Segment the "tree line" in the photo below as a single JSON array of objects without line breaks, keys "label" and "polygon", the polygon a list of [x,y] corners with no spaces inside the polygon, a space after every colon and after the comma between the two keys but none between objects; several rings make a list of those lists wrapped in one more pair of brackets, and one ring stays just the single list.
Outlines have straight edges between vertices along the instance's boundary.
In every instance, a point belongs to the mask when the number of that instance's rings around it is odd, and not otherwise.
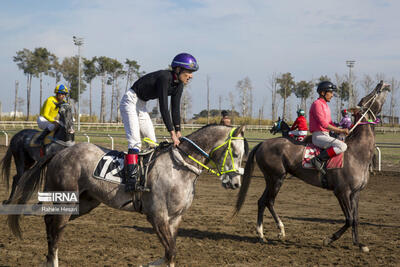
[{"label": "tree line", "polygon": [[[118,81],[122,79],[126,79],[125,92],[132,82],[146,73],[140,70],[140,65],[134,60],[127,59],[122,63],[115,59],[103,56],[89,58],[82,58],[82,69],[80,89],[81,94],[89,87],[89,115],[91,118],[94,114],[92,107],[92,81],[98,77],[101,79],[101,100],[99,122],[107,122],[106,114],[109,114],[109,121],[119,120],[119,116],[118,109],[119,101],[122,96],[121,91],[122,87]],[[43,76],[48,76],[54,78],[55,83],[54,87],[64,78],[70,91],[70,98],[73,105],[77,104],[78,96],[79,74],[78,68],[80,63],[78,56],[66,57],[61,62],[57,56],[44,47],[39,47],[32,51],[25,48],[17,52],[13,59],[19,69],[23,71],[27,79],[26,100],[27,120],[29,119],[30,113],[32,78],[38,78],[40,82],[39,96],[40,106],[42,106],[43,96]],[[106,99],[105,95],[107,86],[111,87],[110,112],[106,113]],[[16,107],[21,103],[21,99],[17,97],[18,84],[16,84],[16,96],[14,106],[14,111],[16,111]]]},{"label": "tree line", "polygon": [[[292,120],[291,115],[295,109],[302,108],[307,112],[310,105],[314,98],[316,85],[321,81],[328,80],[333,82],[339,87],[334,102],[336,120],[340,120],[340,111],[348,105],[354,105],[358,103],[349,103],[350,99],[358,99],[372,90],[380,79],[392,84],[390,98],[386,102],[383,112],[391,118],[391,122],[394,123],[397,101],[396,94],[400,86],[399,81],[392,77],[388,82],[384,74],[379,73],[374,76],[365,75],[360,78],[355,75],[341,75],[336,73],[333,78],[323,75],[316,79],[296,81],[291,72],[285,73],[272,73],[269,77],[267,83],[266,97],[271,98],[271,118],[274,122],[278,116]],[[120,121],[118,107],[124,86],[127,91],[132,82],[146,73],[140,70],[140,66],[137,61],[128,59],[122,63],[115,59],[104,56],[90,58],[82,58],[82,69],[80,89],[81,94],[89,88],[89,116],[92,117],[95,113],[92,108],[92,83],[95,78],[101,78],[101,101],[99,113],[99,122],[114,121]],[[27,121],[30,114],[31,90],[32,78],[38,78],[40,82],[40,106],[42,106],[43,96],[43,76],[48,76],[54,78],[55,83],[54,87],[60,82],[62,78],[66,81],[74,107],[78,98],[78,72],[79,60],[78,56],[66,57],[61,61],[56,55],[42,46],[31,51],[25,48],[17,52],[13,59],[19,69],[23,71],[27,79],[26,99]],[[250,118],[254,116],[254,90],[249,76],[237,82],[235,90],[227,94],[230,114]],[[181,104],[182,119],[186,122],[188,118],[187,113],[191,111],[192,99],[189,92],[185,89]],[[194,115],[194,119],[205,116],[210,116],[209,103],[207,108]],[[24,101],[17,97],[18,84],[16,84],[16,93],[14,109]],[[263,103],[258,111],[259,120],[263,117],[265,105]],[[111,89],[111,99],[106,103],[106,87]],[[293,94],[298,100],[296,105],[290,104],[290,98]],[[151,113],[152,117],[158,117],[158,108],[154,107]],[[221,110],[222,96],[219,96],[219,113]],[[108,105],[110,112],[105,112]],[[125,79],[125,85],[120,83]],[[109,117],[105,118],[108,113]]]}]

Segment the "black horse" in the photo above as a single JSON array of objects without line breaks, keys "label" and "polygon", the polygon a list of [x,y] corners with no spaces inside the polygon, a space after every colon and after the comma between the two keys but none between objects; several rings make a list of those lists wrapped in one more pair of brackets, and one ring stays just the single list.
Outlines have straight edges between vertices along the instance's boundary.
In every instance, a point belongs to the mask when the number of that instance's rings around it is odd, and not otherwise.
[{"label": "black horse", "polygon": [[289,125],[282,119],[279,116],[278,121],[277,121],[272,125],[274,126],[270,129],[270,133],[271,133],[274,135],[279,132],[282,132],[282,136],[285,137],[289,137],[289,133],[290,129]]},{"label": "black horse", "polygon": [[[51,140],[51,142],[43,147],[41,146],[31,146],[32,139],[37,136],[39,131],[34,129],[25,129],[20,131],[13,136],[10,142],[10,144],[5,156],[1,161],[1,165],[2,177],[5,182],[8,191],[9,188],[10,171],[12,156],[14,159],[17,173],[13,178],[11,193],[9,199],[13,196],[15,188],[22,174],[36,163],[45,152],[46,155],[53,154],[66,147],[74,144],[74,138],[73,119],[71,106],[67,103],[60,103],[57,105],[59,108],[59,127],[57,127],[54,133],[54,137],[48,136]],[[7,200],[2,203],[7,204],[9,200]]]}]

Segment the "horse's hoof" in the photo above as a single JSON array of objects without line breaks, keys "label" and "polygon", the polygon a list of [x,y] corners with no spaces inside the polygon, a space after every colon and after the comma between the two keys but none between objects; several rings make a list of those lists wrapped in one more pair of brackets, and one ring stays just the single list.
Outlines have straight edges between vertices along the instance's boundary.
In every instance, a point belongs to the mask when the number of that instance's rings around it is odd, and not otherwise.
[{"label": "horse's hoof", "polygon": [[267,244],[267,240],[263,237],[258,237],[258,241],[263,244]]},{"label": "horse's hoof", "polygon": [[330,245],[330,244],[334,241],[330,238],[326,238],[325,240],[324,238],[323,245],[326,246]]},{"label": "horse's hoof", "polygon": [[278,233],[277,237],[279,238],[277,239],[283,240],[285,237],[286,236],[282,233]]},{"label": "horse's hoof", "polygon": [[366,246],[361,246],[360,248],[362,252],[367,253],[370,251],[368,247]]}]

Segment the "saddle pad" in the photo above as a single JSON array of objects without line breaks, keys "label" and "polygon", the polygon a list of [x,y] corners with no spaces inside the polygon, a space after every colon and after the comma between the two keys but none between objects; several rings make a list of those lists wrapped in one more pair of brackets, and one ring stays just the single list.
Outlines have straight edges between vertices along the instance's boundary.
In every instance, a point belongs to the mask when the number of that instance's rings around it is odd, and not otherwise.
[{"label": "saddle pad", "polygon": [[[311,158],[312,158],[319,154],[321,149],[317,147],[312,144],[308,144],[305,148],[304,151],[302,163],[303,168],[310,169],[314,169],[314,167],[311,163]],[[343,153],[340,154],[335,156],[327,161],[326,165],[326,169],[332,169],[343,168]]]},{"label": "saddle pad", "polygon": [[119,184],[122,183],[124,176],[123,172],[124,164],[124,157],[125,153],[120,151],[112,150],[101,157],[93,173],[93,177],[99,179]]},{"label": "saddle pad", "polygon": [[[34,143],[42,132],[40,131],[35,134],[34,135],[29,143],[29,146],[32,147],[36,147],[41,146]],[[50,136],[54,137],[54,133],[56,132],[53,131],[51,132],[47,135],[46,136],[44,140],[44,144],[46,145],[50,143],[51,143],[51,139],[46,137]]]}]

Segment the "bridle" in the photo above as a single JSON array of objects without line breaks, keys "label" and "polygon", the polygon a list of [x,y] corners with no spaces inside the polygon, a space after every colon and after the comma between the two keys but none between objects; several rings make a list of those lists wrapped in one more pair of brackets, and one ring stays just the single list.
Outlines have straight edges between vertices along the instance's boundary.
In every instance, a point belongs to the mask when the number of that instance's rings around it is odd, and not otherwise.
[{"label": "bridle", "polygon": [[375,114],[371,109],[372,106],[376,100],[377,97],[380,92],[380,90],[377,92],[376,92],[374,96],[370,98],[367,102],[362,105],[361,108],[365,108],[365,106],[369,104],[369,105],[358,120],[349,131],[350,134],[358,125],[364,124],[360,122],[369,112],[372,115],[374,122],[371,123],[374,123],[378,121],[378,120]]},{"label": "bridle", "polygon": [[[218,176],[229,173],[233,173],[242,174],[242,168],[235,168],[234,159],[232,149],[232,140],[244,140],[244,137],[234,137],[233,134],[237,128],[233,128],[230,132],[225,142],[212,149],[209,155],[202,149],[193,141],[186,137],[180,137],[189,143],[201,153],[208,161],[212,163],[213,169],[207,166],[192,156],[188,154],[178,147],[187,157],[198,164],[204,168],[208,171]],[[218,168],[218,164],[212,159],[212,155],[218,150],[225,146],[227,144],[227,148],[220,168]],[[232,168],[227,170],[225,169],[226,161],[229,154],[232,164]]]}]

